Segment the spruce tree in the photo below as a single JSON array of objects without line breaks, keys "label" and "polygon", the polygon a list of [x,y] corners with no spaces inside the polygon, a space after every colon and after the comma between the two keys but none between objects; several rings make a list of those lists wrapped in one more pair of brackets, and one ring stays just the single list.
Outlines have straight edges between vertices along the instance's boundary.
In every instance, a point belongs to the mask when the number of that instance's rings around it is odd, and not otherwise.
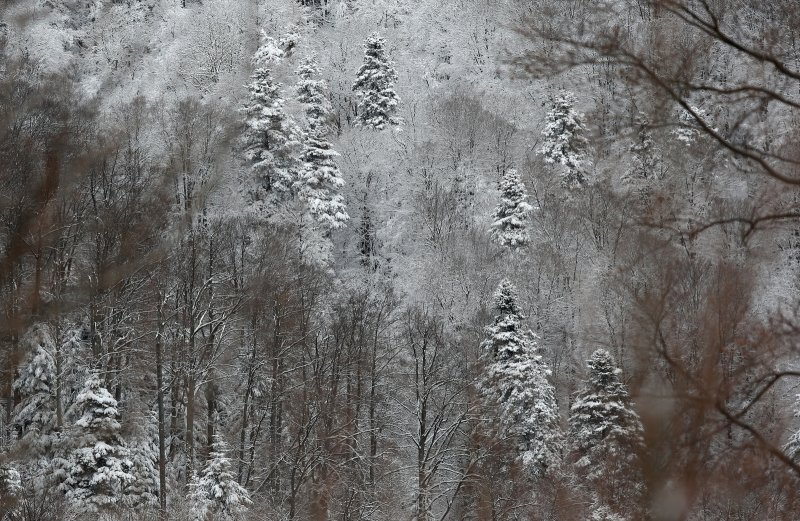
[{"label": "spruce tree", "polygon": [[273,38],[269,36],[262,29],[261,34],[261,43],[252,58],[252,63],[258,67],[266,67],[281,62],[285,54],[279,43]]},{"label": "spruce tree", "polygon": [[398,125],[401,121],[395,116],[400,99],[395,91],[397,75],[392,62],[386,57],[385,46],[385,40],[375,32],[367,37],[365,44],[365,51],[364,62],[359,70],[353,88],[359,99],[357,108],[356,125],[379,130],[383,130],[388,125]]},{"label": "spruce tree", "polygon": [[500,245],[514,249],[527,245],[529,241],[529,236],[526,224],[533,207],[525,201],[528,197],[523,181],[515,169],[508,169],[500,180],[499,187],[501,194],[501,200],[495,209],[493,215],[494,220],[491,231],[494,239]]},{"label": "spruce tree", "polygon": [[71,436],[74,447],[68,456],[65,480],[62,487],[67,498],[78,512],[90,514],[113,510],[123,497],[125,488],[131,484],[135,478],[130,472],[133,464],[129,458],[130,454],[120,434],[119,414],[117,408],[117,402],[103,385],[97,372],[93,371],[89,376],[73,407],[73,412],[78,418],[73,427]]},{"label": "spruce tree", "polygon": [[299,196],[306,202],[310,215],[328,229],[336,229],[344,226],[349,218],[343,198],[338,192],[344,183],[335,160],[338,155],[327,139],[327,123],[330,118],[330,104],[327,99],[325,82],[315,78],[319,71],[312,59],[306,59],[301,65],[298,71],[300,79],[297,89],[299,101],[304,104],[308,123],[308,128],[304,136],[303,150],[300,159],[302,165],[296,186]]},{"label": "spruce tree", "polygon": [[574,108],[576,100],[574,95],[567,91],[562,91],[554,98],[552,107],[546,116],[546,125],[542,133],[544,137],[544,142],[538,152],[543,155],[546,162],[559,165],[562,169],[562,182],[565,188],[572,189],[583,187],[588,183],[588,166],[586,156],[587,141],[584,135],[586,129],[583,122],[583,115],[577,112]]},{"label": "spruce tree", "polygon": [[23,343],[30,351],[29,359],[21,369],[13,384],[13,391],[21,399],[13,413],[13,422],[22,438],[31,443],[37,451],[46,451],[51,442],[50,435],[55,425],[56,414],[55,393],[56,368],[52,353],[54,349],[53,339],[48,328],[43,325],[34,325],[23,338]]},{"label": "spruce tree", "polygon": [[6,515],[11,513],[23,491],[20,473],[10,464],[5,463],[0,465],[0,519],[16,519],[12,516],[6,517]]},{"label": "spruce tree", "polygon": [[316,62],[310,57],[306,57],[301,63],[297,71],[299,79],[297,86],[297,99],[304,107],[309,129],[321,131],[326,136],[328,131],[332,113],[330,101],[327,95],[328,89],[326,81],[317,77],[320,71]]},{"label": "spruce tree", "polygon": [[[57,427],[56,368],[54,357],[55,345],[51,330],[46,324],[36,324],[23,336],[21,344],[29,350],[28,360],[19,370],[19,374],[13,384],[14,393],[20,400],[13,412],[13,424],[19,436],[16,449],[23,458],[18,461],[18,475],[12,470],[10,477],[14,478],[13,482],[21,475],[24,480],[24,487],[17,499],[23,499],[30,494],[34,496],[47,495],[61,483],[63,476],[60,472],[65,462],[63,455],[64,436]],[[4,495],[0,491],[0,499]]]},{"label": "spruce tree", "polygon": [[70,409],[88,378],[91,370],[87,364],[92,358],[91,348],[89,344],[90,330],[89,326],[83,322],[64,330],[61,343],[62,369],[61,378],[63,404],[66,410]]},{"label": "spruce tree", "polygon": [[494,303],[498,313],[492,325],[486,328],[487,337],[482,344],[482,355],[486,364],[485,373],[481,383],[481,391],[488,409],[497,411],[501,434],[509,437],[517,443],[520,460],[535,475],[540,476],[560,462],[562,447],[562,437],[554,387],[548,380],[550,370],[537,352],[536,336],[523,326],[524,317],[518,307],[516,289],[508,280],[502,280],[495,294]]},{"label": "spruce tree", "polygon": [[659,160],[655,143],[652,138],[650,128],[650,124],[645,115],[640,114],[636,119],[635,126],[635,134],[629,149],[631,153],[631,167],[624,177],[627,182],[633,184],[655,178],[658,174]]},{"label": "spruce tree", "polygon": [[251,503],[248,491],[237,482],[229,458],[225,455],[228,449],[227,445],[219,435],[213,437],[212,450],[203,472],[199,476],[195,476],[194,480],[190,486],[190,498],[192,505],[192,516],[197,521],[224,521],[240,519]]},{"label": "spruce tree", "polygon": [[152,506],[157,503],[159,490],[157,465],[158,461],[158,433],[156,419],[149,414],[136,427],[136,433],[130,440],[129,446],[130,460],[132,464],[130,472],[134,479],[125,487],[124,496],[124,501],[127,506],[136,508]]},{"label": "spruce tree", "polygon": [[264,199],[268,193],[285,193],[290,191],[296,179],[300,147],[299,132],[295,124],[284,111],[284,101],[280,94],[280,85],[273,80],[270,70],[264,67],[258,67],[254,72],[248,85],[249,99],[242,110],[245,115],[244,147],[246,156],[257,183],[255,199],[260,200]]},{"label": "spruce tree", "polygon": [[605,349],[597,349],[587,362],[589,373],[584,387],[576,396],[570,411],[569,426],[569,458],[579,476],[588,484],[599,505],[612,505],[619,514],[637,508],[643,490],[638,458],[643,442],[643,429],[639,417],[632,407],[626,386],[620,379],[621,370],[616,367],[610,354]]}]

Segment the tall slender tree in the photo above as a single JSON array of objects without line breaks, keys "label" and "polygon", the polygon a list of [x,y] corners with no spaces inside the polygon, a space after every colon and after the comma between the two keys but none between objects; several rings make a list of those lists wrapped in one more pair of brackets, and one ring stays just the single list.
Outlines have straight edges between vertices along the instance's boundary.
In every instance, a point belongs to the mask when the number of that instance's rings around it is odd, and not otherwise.
[{"label": "tall slender tree", "polygon": [[392,62],[387,58],[385,49],[386,41],[377,33],[373,33],[365,40],[365,52],[364,61],[358,72],[353,88],[359,99],[356,118],[356,125],[378,130],[382,130],[388,125],[400,125],[400,120],[396,116],[397,108],[400,100],[395,90],[395,84],[398,78],[397,73]]},{"label": "tall slender tree", "polygon": [[309,58],[303,61],[298,71],[300,78],[297,89],[298,99],[305,107],[308,128],[304,134],[303,150],[300,157],[301,165],[299,175],[296,185],[299,196],[306,202],[308,210],[312,217],[328,229],[334,229],[344,227],[349,218],[343,196],[339,192],[344,183],[335,160],[338,154],[332,147],[327,138],[327,123],[330,118],[330,105],[326,94],[327,88],[324,80],[315,78],[319,72],[315,62]]},{"label": "tall slender tree", "polygon": [[268,193],[285,193],[290,191],[297,177],[298,157],[301,146],[299,130],[291,118],[285,113],[284,106],[285,102],[280,93],[281,86],[273,80],[270,70],[265,67],[258,67],[253,73],[248,87],[249,98],[242,110],[245,116],[244,149],[256,182],[254,197],[258,200],[264,199]]},{"label": "tall slender tree", "polygon": [[588,172],[588,161],[586,157],[586,151],[588,143],[584,134],[586,130],[583,120],[583,115],[577,112],[574,107],[576,100],[575,96],[572,92],[561,90],[553,100],[551,109],[546,116],[546,125],[542,133],[544,141],[538,152],[543,156],[546,162],[559,165],[561,169],[562,182],[565,188],[573,189],[582,187],[589,183]]},{"label": "tall slender tree", "polygon": [[28,360],[22,367],[13,384],[13,390],[21,398],[13,412],[13,422],[21,438],[29,441],[37,451],[46,451],[52,441],[51,434],[56,425],[56,411],[55,394],[56,366],[53,358],[54,342],[49,328],[41,323],[32,327],[23,338],[23,344],[31,351]]},{"label": "tall slender tree", "polygon": [[211,454],[201,475],[196,476],[190,487],[190,499],[192,503],[192,516],[197,521],[209,521],[213,520],[226,521],[240,519],[251,503],[250,496],[246,489],[237,482],[230,460],[227,456],[228,446],[219,435],[215,435]]},{"label": "tall slender tree", "polygon": [[503,175],[499,183],[501,198],[500,202],[496,207],[493,214],[494,221],[491,230],[493,237],[497,243],[508,248],[515,249],[525,246],[529,241],[529,234],[527,228],[527,222],[533,207],[525,201],[528,197],[524,183],[516,169],[508,169]]},{"label": "tall slender tree", "polygon": [[551,372],[538,352],[535,335],[523,325],[524,316],[520,311],[516,289],[508,280],[502,280],[494,296],[494,304],[498,313],[493,323],[486,328],[487,337],[482,344],[482,355],[485,365],[480,390],[489,411],[497,411],[501,434],[510,438],[517,446],[520,460],[535,475],[541,476],[560,462],[563,443],[554,387],[548,379]]},{"label": "tall slender tree", "polygon": [[577,473],[591,489],[595,502],[625,516],[637,512],[644,489],[638,457],[643,445],[643,428],[638,415],[633,408],[628,393],[627,386],[620,380],[621,370],[617,368],[611,355],[605,349],[597,349],[587,363],[589,371],[584,388],[578,392],[570,411],[569,426],[569,459]]},{"label": "tall slender tree", "polygon": [[5,519],[7,514],[10,514],[15,508],[18,498],[22,493],[22,487],[21,476],[18,470],[9,464],[0,464],[0,519]]},{"label": "tall slender tree", "polygon": [[67,498],[77,511],[88,514],[95,514],[115,509],[121,502],[125,488],[136,480],[130,471],[133,465],[130,459],[130,453],[120,433],[119,413],[117,407],[117,402],[103,385],[99,375],[96,371],[92,371],[73,407],[73,414],[77,417],[70,435],[74,446],[67,459],[66,478],[62,486]]}]

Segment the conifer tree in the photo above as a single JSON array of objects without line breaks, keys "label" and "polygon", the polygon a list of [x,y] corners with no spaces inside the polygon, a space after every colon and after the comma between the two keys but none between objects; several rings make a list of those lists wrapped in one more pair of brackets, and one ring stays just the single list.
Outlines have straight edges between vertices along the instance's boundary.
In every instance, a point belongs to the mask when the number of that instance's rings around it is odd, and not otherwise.
[{"label": "conifer tree", "polygon": [[158,432],[155,418],[149,417],[142,420],[143,425],[139,426],[138,431],[131,440],[129,444],[130,460],[132,464],[130,472],[134,479],[125,487],[124,498],[125,506],[136,507],[143,507],[155,505],[158,499],[158,474],[157,470],[158,458]]},{"label": "conifer tree", "polygon": [[13,468],[10,476],[15,483],[21,474],[26,484],[17,499],[21,499],[28,494],[46,494],[55,489],[64,477],[58,473],[64,467],[63,448],[63,435],[57,427],[56,368],[54,357],[55,344],[50,327],[43,324],[36,324],[23,336],[22,343],[29,351],[29,357],[25,365],[19,369],[19,374],[13,384],[13,390],[20,400],[13,413],[13,423],[19,436],[17,448],[24,457],[19,461],[18,474]]},{"label": "conifer tree", "polygon": [[633,141],[629,148],[632,156],[631,167],[625,175],[625,180],[629,183],[635,184],[635,183],[655,178],[658,174],[659,161],[655,144],[650,131],[650,125],[647,119],[644,115],[639,115],[636,119]]},{"label": "conifer tree", "polygon": [[585,155],[587,146],[587,141],[584,135],[586,129],[583,122],[583,115],[577,112],[574,108],[576,100],[574,95],[567,91],[562,91],[554,98],[552,108],[546,115],[546,125],[542,133],[545,140],[539,151],[547,163],[560,165],[562,169],[562,181],[565,188],[572,189],[583,187],[588,183],[587,160]]},{"label": "conifer tree", "polygon": [[643,443],[643,427],[637,414],[632,408],[626,385],[620,379],[621,370],[616,367],[610,354],[605,349],[597,349],[587,363],[589,371],[585,386],[576,396],[570,412],[569,425],[569,458],[579,476],[585,479],[595,495],[598,503],[604,505],[613,505],[617,513],[625,513],[625,509],[635,508],[641,495],[642,480],[638,463],[638,455]]},{"label": "conifer tree", "polygon": [[74,444],[67,461],[66,478],[62,486],[67,498],[78,512],[93,514],[114,509],[124,494],[124,489],[136,479],[130,472],[133,464],[129,458],[130,454],[120,434],[119,414],[117,408],[117,402],[103,385],[97,372],[92,371],[73,407],[73,411],[78,418],[73,427],[71,437]]},{"label": "conifer tree", "polygon": [[285,54],[278,41],[268,35],[262,29],[260,38],[261,42],[258,48],[252,58],[252,62],[258,67],[266,67],[281,62],[285,55]]},{"label": "conifer tree", "polygon": [[320,131],[324,136],[328,133],[332,110],[330,101],[327,95],[328,89],[326,81],[318,77],[320,70],[314,59],[307,56],[301,63],[297,71],[299,79],[297,86],[297,100],[304,105],[308,129]]},{"label": "conifer tree", "polygon": [[533,207],[525,201],[528,197],[523,181],[515,169],[508,169],[500,180],[499,187],[501,194],[501,200],[495,209],[493,215],[494,220],[491,231],[494,238],[500,245],[514,249],[527,245],[529,238],[526,224]]},{"label": "conifer tree", "polygon": [[13,421],[22,438],[30,441],[39,449],[45,450],[50,441],[49,435],[55,425],[55,395],[54,390],[56,369],[52,353],[54,346],[52,337],[48,328],[43,325],[35,325],[23,338],[23,342],[30,350],[29,361],[19,370],[19,375],[13,383],[13,391],[21,398],[13,413]]},{"label": "conifer tree", "polygon": [[[6,514],[12,512],[18,499],[22,492],[22,486],[20,473],[11,464],[0,464],[0,519],[6,519]],[[12,516],[7,519],[14,519]]]},{"label": "conifer tree", "polygon": [[211,454],[201,475],[195,477],[190,487],[190,497],[192,504],[192,516],[197,521],[224,521],[240,519],[251,503],[248,491],[237,482],[229,458],[225,455],[229,448],[220,435],[214,435]]},{"label": "conifer tree", "polygon": [[400,99],[395,91],[395,83],[398,77],[393,64],[386,56],[385,47],[385,39],[374,33],[367,37],[365,44],[365,51],[364,62],[359,70],[353,88],[359,99],[357,108],[356,125],[383,131],[386,125],[400,125],[400,120],[395,116]]},{"label": "conifer tree", "polygon": [[523,326],[524,317],[518,307],[516,289],[508,280],[502,280],[495,294],[494,303],[498,313],[492,325],[486,328],[487,339],[482,343],[482,355],[486,363],[485,375],[481,383],[481,392],[489,409],[498,411],[502,434],[511,438],[517,443],[521,461],[535,475],[542,475],[560,462],[562,447],[562,437],[554,388],[548,379],[551,372],[538,353],[535,335]]},{"label": "conifer tree", "polygon": [[88,377],[91,370],[87,363],[92,356],[89,340],[90,333],[89,326],[83,323],[79,323],[65,330],[62,335],[61,347],[62,365],[61,379],[63,406],[67,411],[74,403]]},{"label": "conifer tree", "polygon": [[308,128],[304,136],[303,150],[300,159],[302,164],[298,180],[296,184],[299,196],[305,201],[310,215],[328,229],[342,228],[349,219],[343,197],[338,192],[344,183],[335,160],[338,155],[327,139],[327,122],[330,118],[330,104],[327,98],[325,81],[314,78],[319,73],[316,64],[310,59],[305,59],[298,70],[300,80],[297,89],[299,101],[304,104],[308,123]]},{"label": "conifer tree", "polygon": [[289,192],[295,182],[300,148],[299,131],[294,123],[284,110],[284,101],[280,94],[280,85],[273,80],[270,70],[264,67],[257,67],[251,77],[251,83],[247,86],[250,97],[242,110],[245,115],[244,147],[246,156],[257,183],[255,198],[260,201],[270,192]]}]

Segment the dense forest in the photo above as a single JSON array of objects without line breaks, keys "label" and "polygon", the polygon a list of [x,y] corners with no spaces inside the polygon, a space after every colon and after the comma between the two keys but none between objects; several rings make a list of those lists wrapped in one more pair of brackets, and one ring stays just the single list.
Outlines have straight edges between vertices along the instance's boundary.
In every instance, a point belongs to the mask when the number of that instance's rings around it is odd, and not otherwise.
[{"label": "dense forest", "polygon": [[109,520],[488,521],[728,521],[797,519],[800,503],[800,5],[795,0],[7,0],[0,5],[0,519],[11,521]]}]

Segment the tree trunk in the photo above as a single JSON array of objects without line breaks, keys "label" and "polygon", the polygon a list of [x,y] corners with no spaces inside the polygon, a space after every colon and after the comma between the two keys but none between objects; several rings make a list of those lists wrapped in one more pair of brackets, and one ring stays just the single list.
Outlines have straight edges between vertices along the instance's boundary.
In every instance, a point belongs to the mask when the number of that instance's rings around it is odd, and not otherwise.
[{"label": "tree trunk", "polygon": [[56,311],[56,323],[54,343],[55,343],[55,364],[56,368],[55,381],[56,420],[56,430],[60,432],[63,428],[63,416],[62,391],[63,379],[62,381],[63,364],[61,348],[61,344],[58,325],[59,319],[59,313]]},{"label": "tree trunk", "polygon": [[157,332],[155,349],[156,353],[157,408],[158,414],[158,443],[159,457],[158,461],[159,483],[159,521],[164,521],[166,518],[166,479],[165,474],[166,464],[165,441],[165,422],[163,378],[163,357],[162,348],[163,330],[162,301],[160,293],[157,310]]},{"label": "tree trunk", "polygon": [[243,473],[244,469],[246,433],[249,426],[249,404],[254,382],[254,377],[256,358],[256,350],[257,342],[255,328],[255,313],[253,314],[252,329],[253,333],[252,350],[248,370],[247,382],[243,399],[242,418],[242,423],[240,431],[239,458],[237,473],[237,482],[242,484]]},{"label": "tree trunk", "polygon": [[186,378],[186,390],[187,394],[186,413],[186,443],[187,449],[186,474],[187,486],[192,480],[194,468],[194,450],[195,452],[194,435],[195,405],[195,382],[194,375],[190,373]]}]

